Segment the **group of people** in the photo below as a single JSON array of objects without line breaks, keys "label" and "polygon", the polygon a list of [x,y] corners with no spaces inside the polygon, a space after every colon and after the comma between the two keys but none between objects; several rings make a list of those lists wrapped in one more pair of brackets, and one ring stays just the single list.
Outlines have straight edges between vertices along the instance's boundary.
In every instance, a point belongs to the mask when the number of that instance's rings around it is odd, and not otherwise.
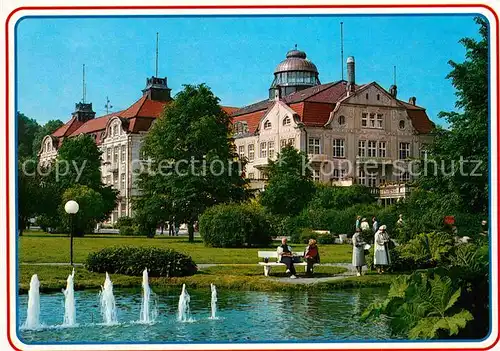
[{"label": "group of people", "polygon": [[[282,238],[282,243],[277,249],[278,258],[278,262],[284,263],[287,268],[286,273],[289,274],[291,279],[296,279],[296,271],[294,265],[294,258],[293,253],[291,247],[287,243],[287,237]],[[303,259],[304,258],[307,264],[306,269],[306,275],[308,276],[312,275],[314,264],[320,263],[320,257],[318,248],[317,243],[315,239],[309,239],[308,245],[304,251]]]},{"label": "group of people", "polygon": [[[373,262],[379,274],[384,273],[387,267],[391,264],[389,249],[390,238],[386,231],[387,229],[385,225],[378,227],[374,235],[374,249]],[[361,276],[363,266],[367,265],[366,259],[366,255],[371,246],[363,240],[361,225],[356,230],[352,238],[353,251],[352,258],[352,265],[356,268],[357,276]],[[286,273],[290,274],[291,279],[296,279],[296,271],[294,265],[294,256],[291,247],[287,244],[287,237],[283,237],[281,245],[277,247],[278,262],[285,264],[287,268]],[[313,271],[314,264],[320,263],[320,259],[319,250],[315,239],[310,239],[308,245],[305,249],[303,256],[307,264],[306,275],[310,276]]]}]

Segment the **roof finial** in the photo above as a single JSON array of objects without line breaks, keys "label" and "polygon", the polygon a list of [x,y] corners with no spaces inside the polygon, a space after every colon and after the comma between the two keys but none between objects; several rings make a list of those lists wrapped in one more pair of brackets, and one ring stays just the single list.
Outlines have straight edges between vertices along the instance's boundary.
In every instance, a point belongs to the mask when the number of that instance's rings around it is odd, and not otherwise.
[{"label": "roof finial", "polygon": [[109,109],[113,108],[113,107],[110,103],[110,101],[107,95],[106,97],[106,102],[105,106],[104,106],[106,110],[106,114],[109,114]]},{"label": "roof finial", "polygon": [[393,75],[394,85],[396,85],[396,67],[394,64],[394,71]]},{"label": "roof finial", "polygon": [[85,64],[83,64],[82,84],[82,103],[85,103],[86,95],[85,77]]},{"label": "roof finial", "polygon": [[295,44],[295,50],[297,50],[297,44]]},{"label": "roof finial", "polygon": [[343,22],[340,22],[340,26],[341,44],[341,79],[343,82],[344,78],[344,70],[343,66],[344,60],[343,40]]}]

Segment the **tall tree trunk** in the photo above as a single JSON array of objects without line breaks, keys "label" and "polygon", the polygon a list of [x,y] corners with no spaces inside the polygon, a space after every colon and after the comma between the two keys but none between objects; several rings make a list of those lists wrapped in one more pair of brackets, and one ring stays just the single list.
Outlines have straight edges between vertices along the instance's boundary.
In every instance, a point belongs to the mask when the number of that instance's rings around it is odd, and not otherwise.
[{"label": "tall tree trunk", "polygon": [[188,232],[189,242],[194,242],[194,228],[193,224],[195,224],[191,221],[187,223],[188,227]]}]

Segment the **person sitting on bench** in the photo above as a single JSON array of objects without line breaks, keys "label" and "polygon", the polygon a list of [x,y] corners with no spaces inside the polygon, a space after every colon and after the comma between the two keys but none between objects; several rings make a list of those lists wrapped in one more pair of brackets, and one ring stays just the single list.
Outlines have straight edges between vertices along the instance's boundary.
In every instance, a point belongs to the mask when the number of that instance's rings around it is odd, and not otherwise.
[{"label": "person sitting on bench", "polygon": [[278,246],[277,250],[278,258],[278,262],[283,263],[287,266],[287,270],[286,272],[291,274],[290,277],[291,279],[295,279],[296,270],[293,264],[293,255],[291,247],[287,245],[287,238],[283,238],[282,241],[282,245]]},{"label": "person sitting on bench", "polygon": [[318,263],[319,265],[320,261],[319,250],[318,251],[317,243],[315,239],[310,239],[304,253],[304,258],[307,262],[307,266],[306,275],[310,276],[311,275],[312,275],[314,264]]}]

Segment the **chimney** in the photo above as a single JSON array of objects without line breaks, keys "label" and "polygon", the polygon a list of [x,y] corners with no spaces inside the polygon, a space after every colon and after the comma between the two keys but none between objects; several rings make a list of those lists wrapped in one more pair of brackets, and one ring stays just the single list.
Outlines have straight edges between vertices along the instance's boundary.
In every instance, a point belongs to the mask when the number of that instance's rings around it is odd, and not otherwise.
[{"label": "chimney", "polygon": [[390,89],[389,90],[390,95],[394,97],[395,98],[397,98],[397,86],[395,85],[391,85]]},{"label": "chimney", "polygon": [[414,106],[416,106],[416,97],[413,96],[409,98],[409,103]]},{"label": "chimney", "polygon": [[350,55],[347,59],[347,91],[348,95],[349,95],[355,91],[355,64],[354,57]]}]

